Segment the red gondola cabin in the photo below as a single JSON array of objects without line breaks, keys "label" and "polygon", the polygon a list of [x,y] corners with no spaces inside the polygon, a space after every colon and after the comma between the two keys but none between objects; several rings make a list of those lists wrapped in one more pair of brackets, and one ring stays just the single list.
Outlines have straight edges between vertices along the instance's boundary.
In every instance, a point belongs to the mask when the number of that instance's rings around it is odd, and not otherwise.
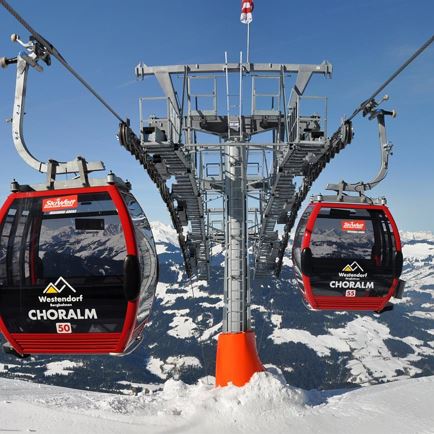
[{"label": "red gondola cabin", "polygon": [[124,186],[108,185],[60,190],[17,192],[11,194],[0,211],[0,330],[18,355],[45,353],[54,354],[65,353],[122,354],[134,349],[149,317],[157,281],[158,263],[152,232],[145,215],[134,197]]},{"label": "red gondola cabin", "polygon": [[381,311],[389,308],[388,302],[392,296],[401,298],[404,282],[398,280],[402,270],[403,259],[398,229],[388,208],[384,205],[371,205],[356,203],[340,203],[314,202],[308,206],[301,218],[295,234],[292,256],[297,280],[305,301],[309,308],[316,310],[358,310]]}]

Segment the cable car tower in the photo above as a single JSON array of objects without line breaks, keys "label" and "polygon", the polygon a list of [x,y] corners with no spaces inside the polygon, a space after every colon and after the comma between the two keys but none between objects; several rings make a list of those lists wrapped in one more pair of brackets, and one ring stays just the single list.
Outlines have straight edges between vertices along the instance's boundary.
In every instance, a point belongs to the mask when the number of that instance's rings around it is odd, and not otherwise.
[{"label": "cable car tower", "polygon": [[[54,187],[56,173],[77,172],[81,174],[79,182],[88,181],[87,172],[103,169],[101,162],[87,163],[82,159],[67,163],[41,165],[29,152],[22,137],[22,105],[25,93],[25,80],[29,66],[40,71],[39,62],[54,57],[92,93],[119,121],[119,142],[144,167],[166,204],[178,236],[187,274],[190,278],[208,280],[212,247],[220,244],[225,248],[223,328],[218,340],[216,372],[216,384],[222,386],[232,383],[239,386],[245,384],[254,373],[264,369],[257,354],[250,309],[250,280],[263,276],[279,276],[286,247],[299,210],[313,183],[329,162],[352,141],[353,133],[351,120],[360,113],[378,121],[382,164],[379,172],[372,182],[330,184],[327,188],[336,191],[335,195],[326,197],[333,212],[333,203],[359,203],[373,203],[364,193],[380,182],[386,174],[391,147],[386,138],[385,117],[394,113],[379,109],[375,97],[434,40],[434,35],[418,50],[331,135],[327,134],[327,97],[309,95],[307,90],[311,78],[331,78],[333,65],[325,61],[319,64],[281,64],[244,62],[242,52],[236,62],[230,62],[226,54],[223,63],[158,66],[136,65],[135,72],[136,78],[154,77],[161,88],[162,95],[143,96],[139,99],[140,119],[140,135],[134,134],[128,119],[124,120],[67,62],[54,47],[19,16],[5,0],[0,2],[31,34],[31,43],[27,45],[15,38],[26,49],[15,59],[0,58],[0,67],[17,62],[17,85],[13,127],[15,143],[18,151],[31,166],[48,174],[46,189]],[[402,257],[399,244],[391,271],[395,286],[388,293],[389,298],[397,285]],[[380,238],[387,223],[384,218],[377,231]],[[159,103],[165,108],[161,115],[154,114]],[[310,273],[301,263],[301,273],[309,277]],[[389,230],[389,242],[382,245],[392,245],[392,235]],[[373,247],[376,261],[381,259]],[[25,76],[20,73],[20,65],[25,71]]]},{"label": "cable car tower", "polygon": [[[264,64],[244,63],[241,53],[238,63],[230,63],[225,55],[225,63],[163,66],[151,67],[140,63],[134,70],[138,79],[154,75],[164,95],[140,97],[140,141],[133,142],[126,132],[127,126],[121,125],[120,142],[134,153],[143,152],[152,161],[161,179],[172,180],[169,199],[173,223],[178,232],[180,245],[185,259],[187,273],[200,279],[208,279],[212,245],[221,244],[225,247],[223,331],[219,338],[217,357],[217,384],[244,384],[255,371],[261,370],[262,366],[256,354],[254,334],[251,325],[250,300],[250,280],[258,276],[279,275],[285,249],[299,208],[321,168],[352,139],[351,123],[346,121],[331,139],[327,139],[327,98],[307,95],[307,87],[312,77],[331,78],[332,65],[326,61],[316,65],[288,64]],[[152,115],[146,120],[142,114],[153,111],[158,100],[168,108],[163,116]],[[277,225],[284,225],[280,237]],[[241,359],[246,361],[246,367],[240,367]],[[317,110],[308,112],[314,104]]]},{"label": "cable car tower", "polygon": [[[329,184],[326,188],[336,193],[323,198],[333,202],[379,203],[384,205],[384,199],[372,200],[364,194],[386,177],[392,146],[387,140],[385,116],[395,116],[395,112],[377,108],[388,96],[378,102],[374,100],[385,87],[434,41],[434,35],[414,53],[396,72],[351,114],[331,136],[327,136],[327,97],[307,94],[308,84],[314,76],[330,79],[333,65],[325,61],[319,64],[284,64],[243,62],[242,52],[237,63],[229,62],[226,52],[224,63],[159,66],[136,65],[135,74],[138,79],[153,76],[161,87],[162,96],[146,96],[139,99],[140,123],[140,140],[133,135],[127,123],[120,126],[120,143],[140,160],[158,187],[168,207],[184,258],[187,274],[198,279],[208,279],[211,248],[218,243],[225,247],[223,329],[218,341],[216,368],[216,384],[222,386],[230,383],[244,385],[254,372],[264,370],[257,354],[250,310],[250,280],[262,276],[279,276],[290,233],[294,226],[298,212],[312,185],[329,162],[350,143],[353,137],[352,120],[359,112],[378,123],[381,164],[378,174],[371,182]],[[389,292],[400,299],[404,282],[398,280],[402,254],[398,253],[394,266],[395,286]],[[166,106],[165,114],[158,116],[152,114],[145,120],[144,113],[153,113],[157,100]]]}]

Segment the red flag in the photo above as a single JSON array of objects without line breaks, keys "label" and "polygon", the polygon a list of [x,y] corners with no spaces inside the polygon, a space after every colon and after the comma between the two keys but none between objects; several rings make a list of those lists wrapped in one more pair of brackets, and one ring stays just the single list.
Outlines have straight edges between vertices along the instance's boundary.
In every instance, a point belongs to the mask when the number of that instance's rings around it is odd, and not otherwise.
[{"label": "red flag", "polygon": [[245,24],[248,24],[252,22],[253,16],[252,18],[252,14],[254,7],[254,5],[253,0],[242,0],[241,3],[241,12],[240,21]]}]

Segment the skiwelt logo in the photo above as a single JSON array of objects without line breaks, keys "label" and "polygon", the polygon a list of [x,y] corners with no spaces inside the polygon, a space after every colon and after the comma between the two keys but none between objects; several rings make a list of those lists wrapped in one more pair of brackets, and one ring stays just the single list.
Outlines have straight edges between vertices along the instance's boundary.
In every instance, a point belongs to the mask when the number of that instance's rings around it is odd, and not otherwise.
[{"label": "skiwelt logo", "polygon": [[78,207],[78,195],[71,195],[69,196],[64,196],[55,198],[51,198],[43,199],[42,206],[42,211],[44,212],[57,211],[74,208]]},{"label": "skiwelt logo", "polygon": [[366,230],[366,225],[365,221],[361,220],[345,220],[341,221],[341,228],[343,231],[352,232],[365,232]]}]

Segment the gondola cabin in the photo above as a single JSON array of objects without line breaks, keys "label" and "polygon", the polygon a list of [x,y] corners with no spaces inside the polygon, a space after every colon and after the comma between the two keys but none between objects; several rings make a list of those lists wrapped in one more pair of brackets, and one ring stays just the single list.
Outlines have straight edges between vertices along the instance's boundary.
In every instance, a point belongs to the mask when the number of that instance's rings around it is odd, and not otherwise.
[{"label": "gondola cabin", "polygon": [[16,192],[9,196],[0,213],[0,330],[18,355],[45,353],[54,354],[66,353],[121,354],[131,351],[139,341],[144,327],[149,317],[157,282],[158,263],[154,241],[148,221],[137,201],[127,188],[108,184],[101,186],[60,190]]},{"label": "gondola cabin", "polygon": [[401,297],[404,282],[399,280],[402,269],[403,259],[398,229],[388,208],[384,205],[370,205],[358,203],[341,203],[313,202],[307,208],[301,218],[295,234],[292,255],[297,281],[308,308],[315,310],[366,310],[380,312],[391,307],[388,302],[392,296]]}]

